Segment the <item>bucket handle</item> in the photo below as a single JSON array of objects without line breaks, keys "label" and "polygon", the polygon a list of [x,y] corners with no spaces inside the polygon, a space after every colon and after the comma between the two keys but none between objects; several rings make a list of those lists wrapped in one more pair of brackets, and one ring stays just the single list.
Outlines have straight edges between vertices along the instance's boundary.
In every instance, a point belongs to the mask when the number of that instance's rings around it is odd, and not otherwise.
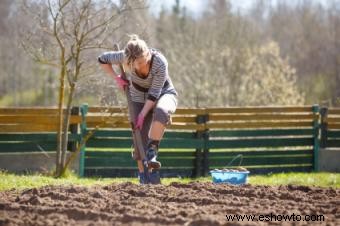
[{"label": "bucket handle", "polygon": [[243,159],[243,155],[241,154],[239,154],[236,156],[226,165],[227,167],[231,165],[236,159],[240,158],[240,161],[238,166],[241,166]]}]

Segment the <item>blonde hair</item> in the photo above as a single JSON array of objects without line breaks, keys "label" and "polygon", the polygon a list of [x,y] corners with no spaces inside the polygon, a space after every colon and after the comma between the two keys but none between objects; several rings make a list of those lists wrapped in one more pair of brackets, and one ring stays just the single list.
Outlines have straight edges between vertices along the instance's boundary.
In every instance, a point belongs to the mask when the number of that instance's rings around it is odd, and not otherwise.
[{"label": "blonde hair", "polygon": [[142,55],[150,49],[148,47],[144,40],[140,39],[137,34],[131,34],[133,35],[129,35],[130,39],[126,45],[125,50],[124,48],[124,53],[127,60],[127,64],[130,65],[138,58],[144,56]]}]

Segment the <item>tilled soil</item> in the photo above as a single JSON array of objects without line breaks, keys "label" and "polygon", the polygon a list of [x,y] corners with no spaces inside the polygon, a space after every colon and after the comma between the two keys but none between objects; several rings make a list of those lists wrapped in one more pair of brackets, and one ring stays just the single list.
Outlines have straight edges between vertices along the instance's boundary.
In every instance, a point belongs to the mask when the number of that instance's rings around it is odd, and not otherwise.
[{"label": "tilled soil", "polygon": [[[276,187],[272,186],[253,186],[249,185],[237,186],[221,184],[194,182],[187,184],[173,183],[168,186],[162,185],[138,185],[130,183],[114,184],[107,186],[84,187],[78,186],[48,186],[37,189],[31,189],[20,192],[13,190],[0,193],[0,225],[196,225],[311,225],[340,225],[340,189],[322,188],[289,185]],[[254,222],[249,218],[231,221],[227,216],[231,217],[236,214],[246,217],[255,216]],[[282,217],[283,215],[292,217],[285,221]]]}]

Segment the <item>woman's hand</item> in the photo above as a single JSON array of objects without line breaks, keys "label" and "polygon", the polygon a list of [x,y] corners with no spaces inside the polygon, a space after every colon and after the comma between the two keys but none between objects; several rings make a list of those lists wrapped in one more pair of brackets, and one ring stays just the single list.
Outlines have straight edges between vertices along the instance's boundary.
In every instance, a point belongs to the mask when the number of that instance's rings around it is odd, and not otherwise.
[{"label": "woman's hand", "polygon": [[144,105],[143,108],[139,114],[136,120],[135,124],[135,128],[137,128],[141,130],[142,129],[145,117],[155,105],[155,102],[150,100],[147,100]]},{"label": "woman's hand", "polygon": [[142,130],[143,124],[144,123],[145,115],[144,116],[143,112],[140,112],[138,116],[137,117],[135,124],[135,129],[137,129]]},{"label": "woman's hand", "polygon": [[120,90],[124,91],[125,89],[128,85],[128,81],[127,81],[120,76],[122,75],[118,75],[114,77],[115,80],[117,85]]}]

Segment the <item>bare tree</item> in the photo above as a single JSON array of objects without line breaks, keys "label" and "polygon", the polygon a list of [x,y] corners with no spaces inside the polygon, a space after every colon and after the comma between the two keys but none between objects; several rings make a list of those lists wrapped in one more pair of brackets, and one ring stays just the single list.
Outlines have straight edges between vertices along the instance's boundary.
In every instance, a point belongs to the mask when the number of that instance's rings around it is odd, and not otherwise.
[{"label": "bare tree", "polygon": [[[131,6],[130,1],[121,1],[117,3],[103,0],[49,0],[47,1],[24,1],[23,8],[25,11],[34,17],[38,26],[32,30],[28,31],[22,43],[27,52],[38,62],[44,64],[54,67],[59,75],[59,100],[58,104],[59,114],[59,125],[57,143],[56,176],[60,177],[66,162],[66,155],[68,140],[68,129],[70,121],[71,109],[77,83],[81,77],[93,73],[95,61],[89,50],[100,48],[111,49],[108,45],[115,36],[118,41],[118,35],[114,36],[115,32],[119,30],[124,22],[124,17],[125,13],[143,6],[144,1],[133,1],[134,8]],[[48,20],[43,19],[46,14],[48,15]],[[63,111],[65,102],[67,110]],[[137,8],[135,2],[139,3]]]},{"label": "bare tree", "polygon": [[332,99],[332,104],[336,106],[340,106],[340,88],[339,90],[340,82],[340,4],[339,6],[340,1],[333,0],[330,4],[330,8],[328,11],[328,22],[329,30],[328,28],[329,43],[328,43],[330,47],[328,50],[329,50],[330,59],[329,59],[331,66],[330,65],[331,74],[333,74],[335,78],[335,83],[334,92],[331,99]]},{"label": "bare tree", "polygon": [[[29,19],[22,15],[19,15],[16,2],[6,0],[0,1],[0,69],[1,67],[0,76],[0,102],[2,97],[7,95],[11,97],[3,99],[8,99],[1,103],[7,105],[22,105],[25,97],[23,93],[26,88],[31,85],[31,80],[28,79],[29,75],[26,71],[31,71],[32,60],[24,54],[22,54],[22,49],[18,47],[20,32],[19,32],[25,23],[29,23]],[[18,66],[18,62],[20,62],[20,66]],[[26,105],[29,104],[27,100]]]},{"label": "bare tree", "polygon": [[275,42],[262,41],[260,34],[250,20],[232,12],[230,4],[225,0],[210,1],[203,13],[204,17],[200,18],[193,18],[186,14],[186,9],[181,6],[177,0],[172,13],[161,11],[156,29],[159,45],[163,48],[169,62],[169,71],[179,93],[181,105],[193,107],[256,105],[275,105],[304,104],[304,96],[297,87],[296,74],[287,61],[281,58],[279,48]]},{"label": "bare tree", "polygon": [[336,98],[340,95],[338,87],[340,82],[337,75],[339,74],[339,55],[340,13],[340,0],[320,1],[299,1],[295,4],[292,4],[288,1],[279,0],[276,5],[267,10],[269,12],[266,21],[259,25],[265,28],[266,36],[279,43],[281,54],[284,58],[289,58],[289,63],[297,69],[298,85],[309,95],[306,95],[307,103],[321,103],[331,105],[337,104]]}]

